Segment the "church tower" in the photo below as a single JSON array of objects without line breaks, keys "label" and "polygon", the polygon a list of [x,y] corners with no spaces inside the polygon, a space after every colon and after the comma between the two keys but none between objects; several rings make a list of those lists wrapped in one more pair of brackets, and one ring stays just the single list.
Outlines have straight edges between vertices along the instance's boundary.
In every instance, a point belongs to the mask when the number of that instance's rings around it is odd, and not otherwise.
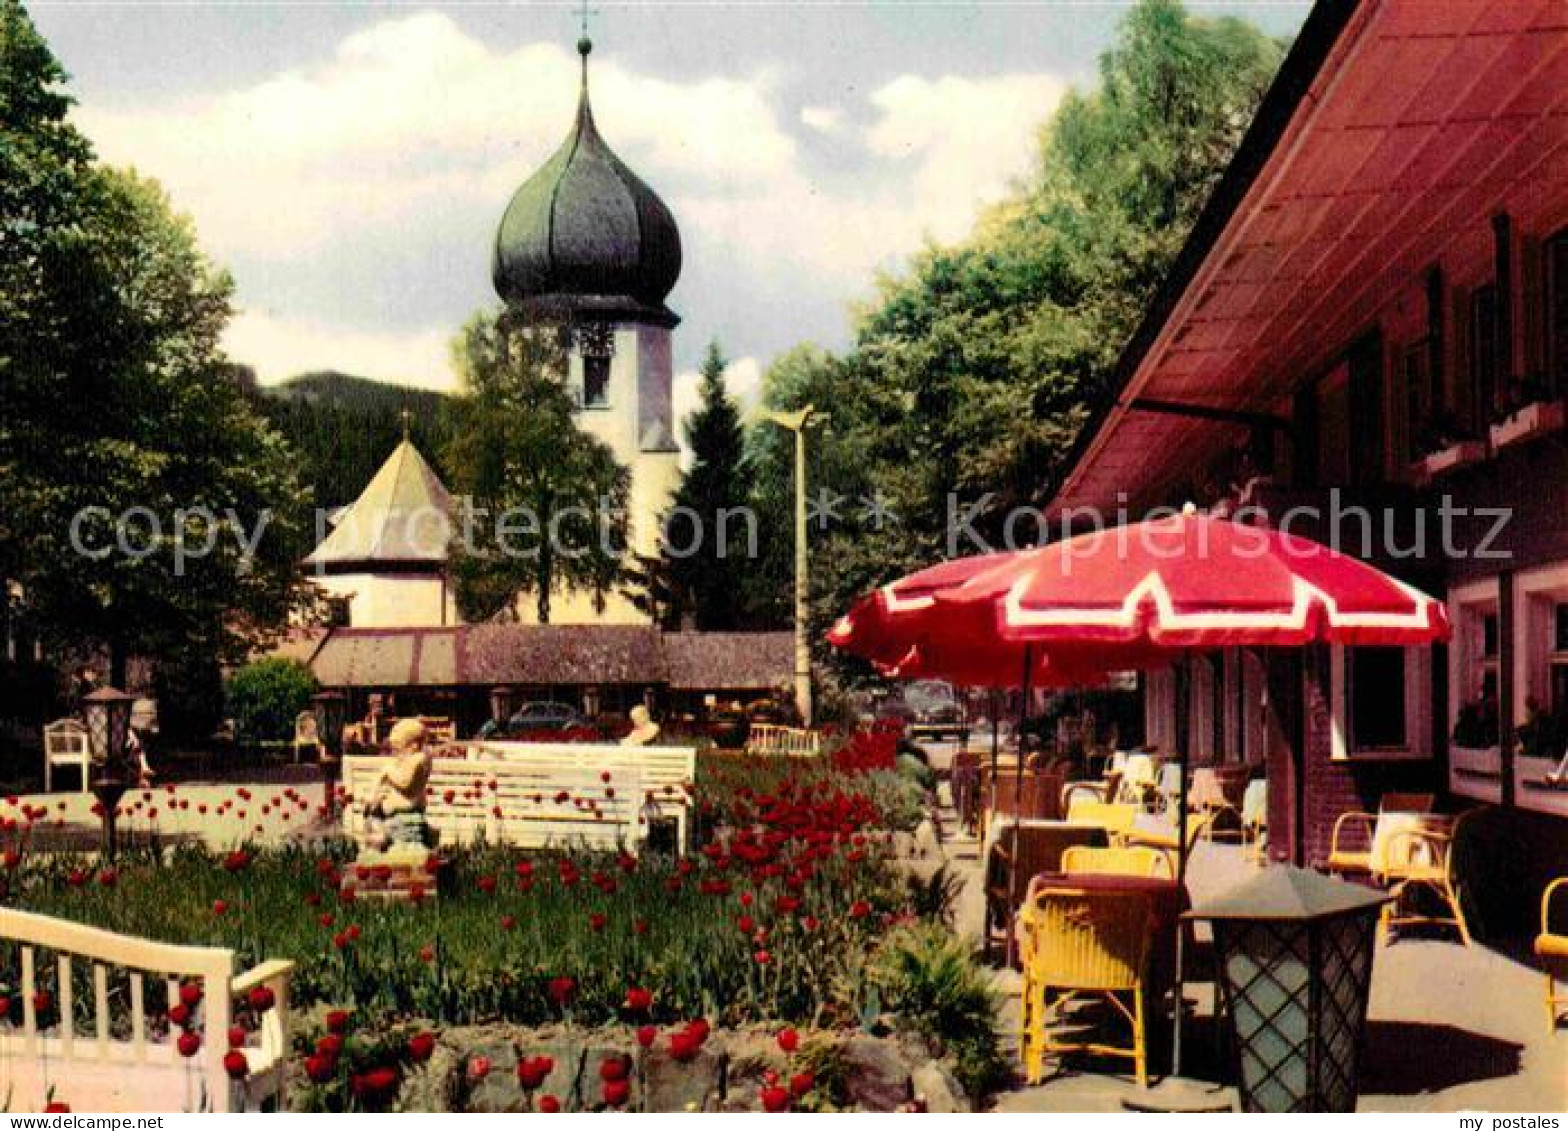
[{"label": "church tower", "polygon": [[[672,417],[671,331],[680,319],[664,304],[681,271],[681,242],[674,218],[661,199],[612,152],[595,127],[588,91],[588,59],[592,46],[586,36],[577,43],[582,65],[580,99],[573,129],[553,156],[516,191],[504,214],[497,234],[493,264],[493,284],[511,313],[523,326],[560,327],[569,335],[567,386],[578,401],[578,424],[609,447],[631,474],[629,542],[635,553],[652,556],[658,552],[659,521],[679,481],[679,454]],[[644,623],[647,618],[619,593],[611,594],[605,611],[597,612],[588,593],[565,593],[556,598],[554,621]]]}]

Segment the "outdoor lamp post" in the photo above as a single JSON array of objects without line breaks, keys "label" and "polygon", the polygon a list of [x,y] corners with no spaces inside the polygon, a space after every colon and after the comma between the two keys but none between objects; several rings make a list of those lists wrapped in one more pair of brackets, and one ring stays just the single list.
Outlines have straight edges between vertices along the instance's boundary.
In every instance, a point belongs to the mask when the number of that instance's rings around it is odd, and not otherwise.
[{"label": "outdoor lamp post", "polygon": [[118,805],[129,786],[127,759],[132,708],[135,701],[134,696],[107,686],[88,694],[81,703],[87,732],[93,772],[89,787],[100,807],[102,827],[102,853],[111,860],[117,851],[116,822]]},{"label": "outdoor lamp post", "polygon": [[1188,917],[1213,923],[1219,989],[1230,1023],[1239,1062],[1241,1108],[1248,1112],[1353,1112],[1357,1101],[1359,1057],[1370,987],[1378,914],[1388,895],[1295,867],[1276,867],[1188,912]]},{"label": "outdoor lamp post", "polygon": [[828,417],[809,405],[792,412],[770,411],[765,415],[774,423],[794,433],[795,443],[794,477],[795,493],[795,556],[794,675],[796,705],[804,726],[811,726],[813,712],[809,638],[809,574],[807,530],[806,473],[806,429],[813,424],[824,424]]},{"label": "outdoor lamp post", "polygon": [[338,779],[340,774],[342,737],[347,715],[347,698],[341,691],[326,690],[312,696],[312,706],[316,718],[320,749],[319,759],[326,791],[326,802],[329,814],[336,812]]},{"label": "outdoor lamp post", "polygon": [[498,725],[505,722],[512,712],[513,692],[509,687],[497,685],[491,688],[488,694],[491,719]]}]

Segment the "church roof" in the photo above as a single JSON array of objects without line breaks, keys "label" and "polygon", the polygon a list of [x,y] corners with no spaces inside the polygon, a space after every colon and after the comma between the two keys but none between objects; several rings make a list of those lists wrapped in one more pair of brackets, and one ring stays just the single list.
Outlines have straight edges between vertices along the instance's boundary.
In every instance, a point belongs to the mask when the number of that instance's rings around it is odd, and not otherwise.
[{"label": "church roof", "polygon": [[410,440],[404,438],[355,501],[342,512],[331,532],[304,561],[307,566],[322,567],[385,563],[443,563],[448,555],[449,520],[453,510],[452,498],[438,476]]},{"label": "church roof", "polygon": [[678,320],[664,302],[680,275],[682,243],[673,217],[664,202],[611,151],[596,129],[588,94],[587,56],[592,46],[586,38],[578,44],[583,59],[580,101],[574,128],[554,155],[516,191],[504,214],[496,238],[493,266],[494,287],[507,304],[523,313],[544,319],[596,318],[651,322],[671,326]]}]

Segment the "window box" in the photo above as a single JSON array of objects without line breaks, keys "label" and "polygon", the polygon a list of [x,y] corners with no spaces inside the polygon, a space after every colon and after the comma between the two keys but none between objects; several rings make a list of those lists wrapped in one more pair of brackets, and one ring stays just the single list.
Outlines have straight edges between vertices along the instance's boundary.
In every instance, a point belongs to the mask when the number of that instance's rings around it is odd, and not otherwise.
[{"label": "window box", "polygon": [[1462,440],[1430,453],[1414,464],[1412,470],[1418,480],[1425,481],[1455,470],[1484,460],[1488,453],[1487,442],[1479,440]]},{"label": "window box", "polygon": [[1492,425],[1490,429],[1490,439],[1493,449],[1498,449],[1561,430],[1565,422],[1564,404],[1560,401],[1535,401],[1520,408],[1500,423]]},{"label": "window box", "polygon": [[1455,794],[1494,804],[1501,802],[1502,790],[1501,750],[1499,746],[1479,748],[1454,745],[1449,749],[1449,790]]},{"label": "window box", "polygon": [[1568,786],[1553,777],[1560,767],[1556,759],[1516,754],[1515,759],[1515,802],[1520,808],[1568,817]]}]

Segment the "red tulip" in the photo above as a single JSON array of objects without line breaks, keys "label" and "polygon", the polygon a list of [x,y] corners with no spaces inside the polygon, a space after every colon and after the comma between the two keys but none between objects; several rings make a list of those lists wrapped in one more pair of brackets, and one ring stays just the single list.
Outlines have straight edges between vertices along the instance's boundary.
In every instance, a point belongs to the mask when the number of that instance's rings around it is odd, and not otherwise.
[{"label": "red tulip", "polygon": [[276,1000],[274,992],[271,988],[264,986],[259,986],[252,989],[248,996],[248,1003],[251,1009],[258,1014],[267,1012],[273,1008]]},{"label": "red tulip", "polygon": [[853,919],[862,919],[866,917],[870,914],[870,906],[868,902],[864,900],[855,900],[849,909],[849,916]]},{"label": "red tulip", "polygon": [[411,1059],[416,1063],[423,1063],[429,1060],[433,1054],[436,1042],[434,1035],[428,1032],[421,1032],[410,1038],[408,1045],[408,1052]]},{"label": "red tulip", "polygon": [[306,1056],[304,1063],[306,1074],[311,1081],[318,1084],[325,1083],[332,1079],[336,1071],[336,1062],[334,1058],[318,1054]]},{"label": "red tulip", "polygon": [[516,918],[509,914],[501,916],[500,925],[503,930],[508,931],[515,929],[517,922]]},{"label": "red tulip", "polygon": [[169,1008],[169,1019],[172,1024],[184,1027],[188,1025],[191,1017],[191,1008],[181,1003],[177,1003]]},{"label": "red tulip", "polygon": [[344,1044],[344,1039],[342,1035],[337,1033],[328,1033],[318,1040],[316,1046],[316,1053],[334,1060],[340,1055]]},{"label": "red tulip", "polygon": [[602,1094],[604,1102],[607,1106],[614,1107],[623,1106],[629,1098],[630,1092],[629,1082],[623,1079],[605,1081],[602,1086]]},{"label": "red tulip", "polygon": [[743,935],[750,936],[755,932],[756,926],[755,920],[749,915],[742,915],[737,918],[736,923],[738,928]]},{"label": "red tulip", "polygon": [[790,1101],[790,1093],[782,1087],[773,1086],[763,1088],[759,1094],[765,1111],[772,1113],[779,1113],[787,1111]]},{"label": "red tulip", "polygon": [[786,1027],[779,1032],[776,1039],[779,1048],[787,1054],[793,1054],[799,1046],[799,1035],[795,1029]]},{"label": "red tulip", "polygon": [[329,1032],[335,1034],[342,1034],[347,1032],[350,1020],[350,1012],[345,1010],[337,1009],[328,1012],[324,1021]]},{"label": "red tulip", "polygon": [[196,1008],[202,1000],[203,992],[200,984],[195,982],[187,982],[180,986],[179,995],[181,1003],[192,1009]]},{"label": "red tulip", "polygon": [[563,1007],[571,1001],[575,993],[576,985],[574,979],[567,977],[558,977],[550,980],[548,984],[549,996],[558,1007]]},{"label": "red tulip", "polygon": [[420,948],[418,955],[421,961],[428,964],[434,962],[436,955],[434,947],[430,944],[426,944]]},{"label": "red tulip", "polygon": [[789,1084],[791,1094],[796,1098],[802,1097],[811,1091],[815,1085],[815,1080],[813,1074],[806,1072],[801,1072],[791,1076]]},{"label": "red tulip", "polygon": [[223,1067],[231,1079],[239,1080],[248,1075],[249,1071],[248,1059],[243,1051],[235,1049],[226,1053],[223,1059]]},{"label": "red tulip", "polygon": [[237,1025],[229,1027],[228,1034],[228,1043],[231,1048],[240,1048],[244,1046],[248,1037],[248,1032],[243,1026]]},{"label": "red tulip", "polygon": [[521,1058],[517,1066],[517,1074],[520,1086],[527,1091],[533,1091],[540,1087],[555,1068],[553,1058],[546,1056]]},{"label": "red tulip", "polygon": [[70,1113],[72,1109],[68,1104],[62,1101],[51,1101],[43,1108],[44,1113]]},{"label": "red tulip", "polygon": [[657,1026],[646,1024],[639,1027],[636,1031],[636,1038],[640,1047],[647,1049],[652,1047],[656,1040],[658,1032]]},{"label": "red tulip", "polygon": [[214,901],[211,908],[212,912],[215,917],[222,917],[227,913],[229,906],[226,901],[220,899]]},{"label": "red tulip", "polygon": [[201,1045],[201,1035],[197,1032],[188,1030],[181,1033],[176,1043],[180,1055],[186,1058],[190,1058],[196,1055]]},{"label": "red tulip", "polygon": [[603,930],[607,922],[607,917],[601,913],[596,912],[590,914],[588,918],[588,923],[591,930],[595,932],[599,932]]},{"label": "red tulip", "polygon": [[605,1058],[600,1062],[599,1071],[601,1079],[605,1081],[613,1081],[624,1080],[628,1077],[630,1069],[629,1061],[624,1056],[613,1055]]},{"label": "red tulip", "polygon": [[547,1094],[539,1098],[538,1105],[538,1110],[542,1113],[559,1113],[561,1110],[561,1105],[559,1099],[553,1095]]},{"label": "red tulip", "polygon": [[760,966],[767,966],[771,961],[772,957],[770,952],[765,949],[760,949],[754,952],[754,961]]},{"label": "red tulip", "polygon": [[497,878],[492,875],[480,876],[477,882],[477,886],[481,892],[487,895],[495,894],[497,884]]},{"label": "red tulip", "polygon": [[650,1008],[653,1000],[653,994],[648,990],[634,987],[627,990],[625,1002],[627,1008],[635,1012],[644,1012]]},{"label": "red tulip", "polygon": [[33,1005],[35,1014],[42,1015],[49,1011],[53,1003],[53,998],[50,992],[43,990],[38,990],[33,996]]},{"label": "red tulip", "polygon": [[487,1056],[475,1056],[468,1062],[467,1073],[470,1082],[477,1083],[484,1080],[489,1074],[493,1064]]}]

